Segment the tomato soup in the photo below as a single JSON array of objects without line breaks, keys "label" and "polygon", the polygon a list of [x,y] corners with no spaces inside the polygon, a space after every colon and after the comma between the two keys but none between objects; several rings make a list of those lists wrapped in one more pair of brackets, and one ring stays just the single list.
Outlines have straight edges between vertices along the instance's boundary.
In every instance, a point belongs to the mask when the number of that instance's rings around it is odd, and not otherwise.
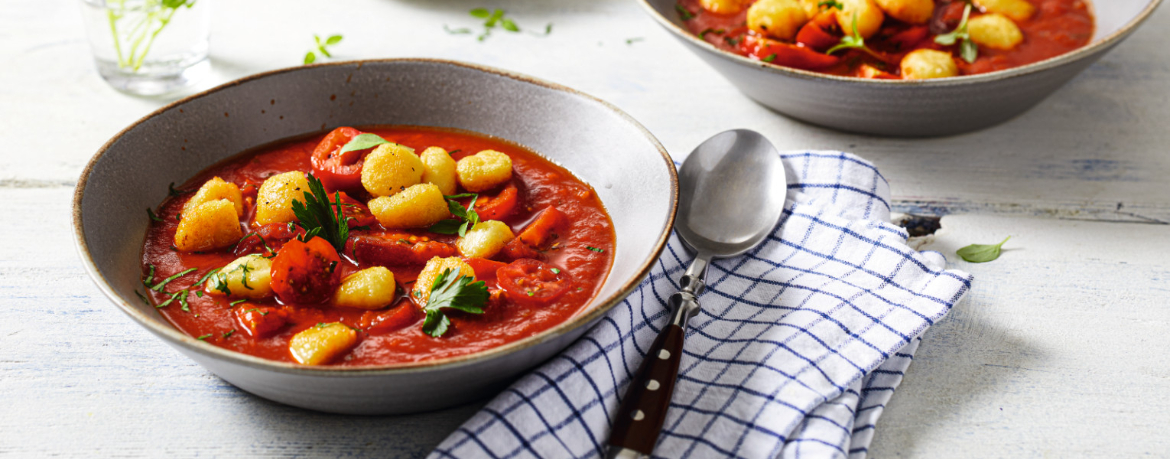
[{"label": "tomato soup", "polygon": [[616,240],[612,222],[593,188],[560,166],[514,143],[470,132],[426,127],[377,127],[359,129],[347,128],[246,153],[212,167],[175,188],[152,213],[143,251],[144,299],[182,332],[222,348],[277,361],[350,367],[390,365],[464,356],[533,336],[572,318],[597,294],[611,267]]},{"label": "tomato soup", "polygon": [[1084,0],[986,0],[973,2],[937,0],[678,0],[677,9],[687,29],[707,42],[723,50],[772,64],[834,75],[874,79],[925,79],[977,74],[1018,67],[1064,54],[1089,44],[1094,31],[1094,21],[1089,4]]}]

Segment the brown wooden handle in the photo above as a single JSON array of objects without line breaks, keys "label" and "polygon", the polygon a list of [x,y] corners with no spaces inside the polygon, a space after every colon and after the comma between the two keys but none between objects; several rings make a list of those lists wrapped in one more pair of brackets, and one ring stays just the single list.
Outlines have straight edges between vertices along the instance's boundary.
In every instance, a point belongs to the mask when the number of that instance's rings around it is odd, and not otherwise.
[{"label": "brown wooden handle", "polygon": [[683,328],[670,323],[657,337],[627,389],[625,396],[617,413],[615,422],[609,440],[611,446],[628,448],[646,455],[651,454],[664,422],[671,399],[678,371],[685,333]]}]

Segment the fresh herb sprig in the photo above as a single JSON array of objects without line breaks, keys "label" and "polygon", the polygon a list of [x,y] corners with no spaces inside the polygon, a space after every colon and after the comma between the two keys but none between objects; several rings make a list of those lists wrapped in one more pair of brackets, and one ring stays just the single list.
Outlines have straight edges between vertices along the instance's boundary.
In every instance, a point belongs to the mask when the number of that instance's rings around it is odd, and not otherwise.
[{"label": "fresh herb sprig", "polygon": [[473,314],[483,314],[482,306],[487,302],[489,295],[484,281],[472,282],[473,277],[460,275],[450,269],[444,269],[432,284],[431,293],[427,303],[423,308],[426,314],[423,326],[423,332],[433,337],[440,337],[448,331],[450,322],[443,309],[454,309]]},{"label": "fresh herb sprig", "polygon": [[307,177],[309,190],[303,192],[304,200],[294,199],[292,203],[292,209],[297,219],[297,224],[307,232],[301,238],[306,242],[317,236],[321,237],[331,244],[338,252],[342,252],[349,233],[349,226],[345,218],[339,192],[336,192],[332,204],[320,180],[310,173]]},{"label": "fresh herb sprig", "polygon": [[966,261],[974,263],[981,263],[993,261],[1000,256],[1002,246],[1010,239],[1010,235],[998,244],[974,244],[961,248],[956,252],[960,257]]},{"label": "fresh herb sprig", "polygon": [[675,8],[678,13],[683,21],[687,21],[692,19],[696,17],[696,14],[684,7],[676,4]]},{"label": "fresh herb sprig", "polygon": [[840,43],[827,50],[825,54],[830,55],[839,50],[844,49],[858,49],[863,51],[880,59],[882,57],[867,46],[864,41],[858,30],[858,14],[854,11],[853,20],[851,24],[852,34],[847,34],[842,37]]},{"label": "fresh herb sprig", "polygon": [[[130,69],[136,72],[140,70],[157,37],[171,21],[179,8],[184,7],[189,9],[195,5],[195,0],[146,0],[139,5],[127,6],[126,0],[113,0],[106,3],[107,18],[112,36],[119,68]],[[130,26],[119,32],[119,22],[126,18]]]},{"label": "fresh herb sprig", "polygon": [[332,55],[327,48],[341,42],[343,38],[343,36],[339,34],[330,36],[323,41],[320,36],[314,34],[315,45],[315,50],[308,51],[304,57],[303,62],[305,65],[314,63],[317,59],[317,51],[323,56],[331,59]]},{"label": "fresh herb sprig", "polygon": [[968,21],[970,13],[972,9],[972,5],[969,1],[965,6],[962,18],[956,29],[951,32],[936,36],[934,40],[937,44],[948,46],[955,44],[956,40],[960,42],[959,48],[961,57],[969,63],[974,63],[978,55],[978,47],[970,38],[968,27]]},{"label": "fresh herb sprig", "polygon": [[822,0],[817,5],[819,9],[828,9],[835,8],[839,10],[844,10],[844,5],[836,0]]},{"label": "fresh herb sprig", "polygon": [[355,137],[345,144],[337,154],[343,154],[352,151],[363,150],[376,147],[383,144],[391,143],[376,134],[364,133]]},{"label": "fresh herb sprig", "polygon": [[[478,194],[472,193],[461,194],[444,196],[448,204],[449,210],[457,219],[444,219],[431,226],[428,230],[433,233],[450,235],[457,234],[461,237],[465,236],[467,231],[480,222],[478,214],[473,208],[478,198]],[[467,207],[465,207],[456,200],[471,197],[472,198]]]}]

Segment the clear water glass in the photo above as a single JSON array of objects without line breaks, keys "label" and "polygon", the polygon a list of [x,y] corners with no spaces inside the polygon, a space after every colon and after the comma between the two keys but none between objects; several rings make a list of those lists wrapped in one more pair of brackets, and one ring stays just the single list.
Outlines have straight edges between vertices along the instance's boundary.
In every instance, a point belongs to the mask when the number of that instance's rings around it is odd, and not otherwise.
[{"label": "clear water glass", "polygon": [[116,89],[138,95],[160,95],[191,86],[210,73],[208,54],[210,11],[210,0],[82,0],[83,19],[98,71],[103,78]]}]

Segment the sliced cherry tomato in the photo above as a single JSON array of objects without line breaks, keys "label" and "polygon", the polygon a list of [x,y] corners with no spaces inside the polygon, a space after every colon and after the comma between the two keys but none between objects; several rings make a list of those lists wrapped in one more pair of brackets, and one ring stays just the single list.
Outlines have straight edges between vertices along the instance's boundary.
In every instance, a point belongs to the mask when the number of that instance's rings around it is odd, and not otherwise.
[{"label": "sliced cherry tomato", "polygon": [[822,52],[836,45],[840,42],[840,35],[832,33],[836,30],[837,22],[833,10],[828,10],[820,13],[802,27],[797,34],[795,41],[809,48]]},{"label": "sliced cherry tomato", "polygon": [[788,44],[773,40],[749,35],[741,42],[741,49],[748,54],[760,60],[777,65],[808,70],[814,70],[829,67],[840,62],[838,57],[823,54],[805,47]]},{"label": "sliced cherry tomato", "polygon": [[538,250],[532,247],[519,238],[515,238],[506,244],[500,253],[501,257],[507,260],[534,259],[544,259],[544,255]]},{"label": "sliced cherry tomato", "polygon": [[926,38],[929,33],[929,27],[925,26],[914,26],[891,36],[886,42],[895,49],[899,51],[908,51],[912,50],[922,41]]},{"label": "sliced cherry tomato", "polygon": [[327,134],[314,150],[311,159],[313,173],[328,190],[355,190],[361,188],[361,172],[365,155],[372,149],[349,151],[341,155],[340,151],[350,140],[363,133],[351,127],[339,127]]},{"label": "sliced cherry tomato", "polygon": [[274,252],[279,251],[287,241],[292,239],[303,230],[298,227],[292,227],[287,223],[271,223],[273,224],[262,225],[253,232],[248,234],[238,242],[232,253],[238,256],[255,253],[268,254],[268,248]]},{"label": "sliced cherry tomato", "polygon": [[563,270],[542,262],[531,259],[521,259],[513,262],[497,271],[497,285],[507,293],[509,300],[516,303],[532,305],[546,305],[555,301],[567,292],[574,282]]},{"label": "sliced cherry tomato", "polygon": [[376,217],[374,217],[368,207],[356,199],[353,198],[344,192],[339,193],[341,199],[343,212],[350,227],[370,226],[377,222]]},{"label": "sliced cherry tomato", "polygon": [[862,78],[875,79],[901,79],[899,76],[888,73],[868,64],[861,64],[855,72],[854,76]]},{"label": "sliced cherry tomato", "polygon": [[473,268],[476,279],[495,278],[497,275],[497,271],[507,265],[506,263],[480,258],[463,258],[463,261]]},{"label": "sliced cherry tomato", "polygon": [[340,270],[338,266],[341,261],[334,247],[321,237],[315,237],[306,243],[294,239],[285,244],[278,252],[272,263],[271,270],[271,282],[273,290],[282,301],[294,303],[319,303],[329,299],[340,284]]},{"label": "sliced cherry tomato", "polygon": [[400,301],[396,308],[380,313],[371,320],[371,325],[365,330],[372,335],[389,333],[410,325],[416,322],[420,316],[417,306],[416,306],[408,300]]},{"label": "sliced cherry tomato", "polygon": [[480,196],[476,201],[474,209],[481,220],[501,220],[509,216],[515,211],[518,201],[518,189],[510,180],[507,185],[495,197]]},{"label": "sliced cherry tomato", "polygon": [[[359,263],[372,265],[387,266],[401,266],[425,264],[430,258],[455,256],[458,252],[457,248],[452,244],[431,240],[424,241],[413,235],[404,233],[384,235],[361,234],[352,236],[347,243],[346,251],[351,254]],[[411,238],[415,238],[415,242],[411,242]]]},{"label": "sliced cherry tomato", "polygon": [[250,303],[244,303],[235,308],[234,312],[237,320],[247,334],[255,339],[263,339],[274,335],[286,325],[287,319],[284,311],[273,307],[259,307]]}]

